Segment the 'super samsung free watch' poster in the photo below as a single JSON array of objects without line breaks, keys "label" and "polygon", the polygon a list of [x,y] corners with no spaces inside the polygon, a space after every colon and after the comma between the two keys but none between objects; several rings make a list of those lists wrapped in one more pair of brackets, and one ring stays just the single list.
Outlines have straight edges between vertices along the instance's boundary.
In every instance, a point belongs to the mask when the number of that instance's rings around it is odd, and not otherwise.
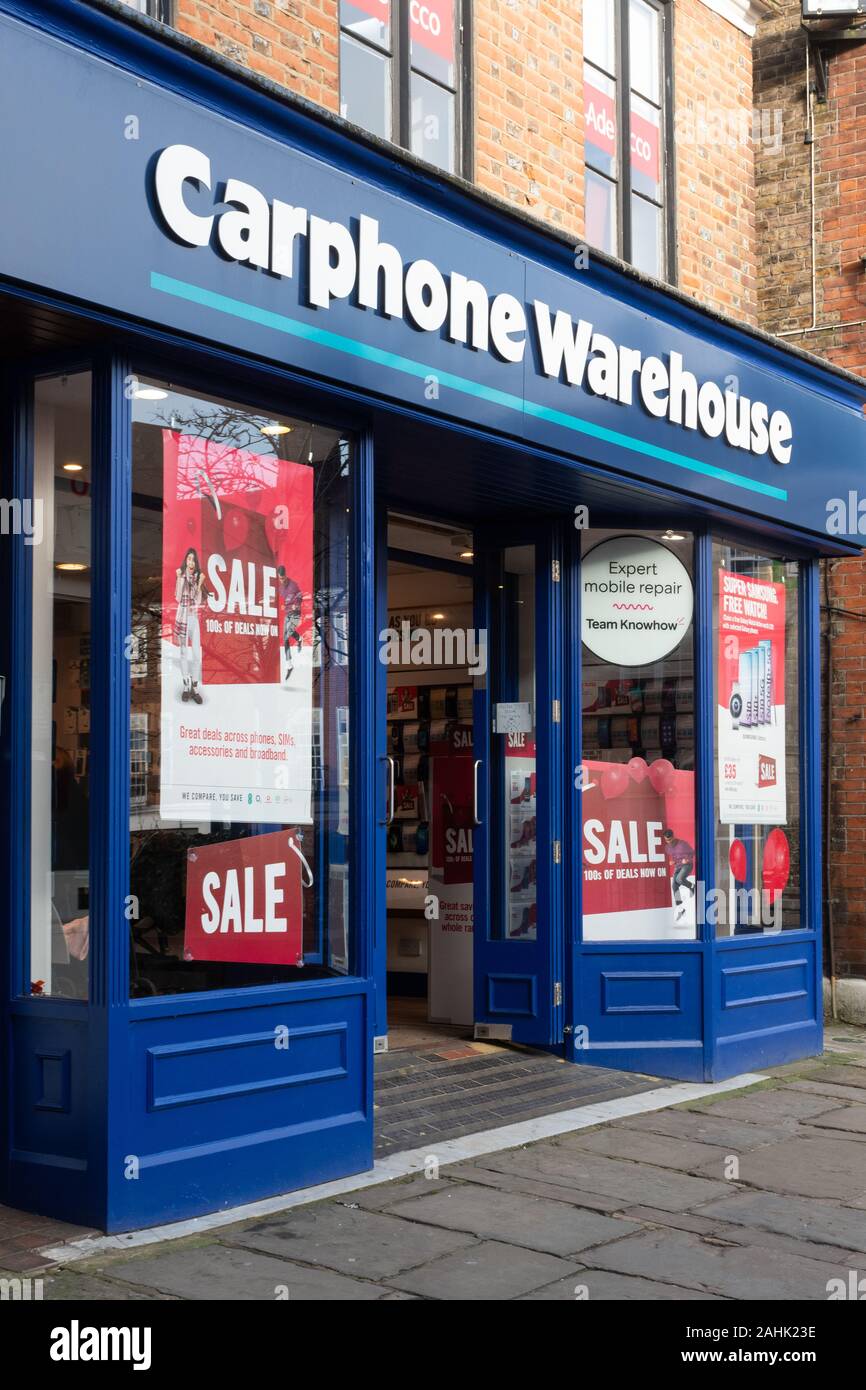
[{"label": "'super samsung free watch' poster", "polygon": [[233,822],[298,824],[311,822],[312,734],[312,680],[313,470],[308,466],[175,431],[163,430],[164,500],[162,575],[162,613],[160,815],[167,820],[192,821],[214,818]]},{"label": "'super samsung free watch' poster", "polygon": [[724,824],[785,824],[786,818],[785,715],[785,584],[723,570],[719,571],[718,726],[719,820]]}]

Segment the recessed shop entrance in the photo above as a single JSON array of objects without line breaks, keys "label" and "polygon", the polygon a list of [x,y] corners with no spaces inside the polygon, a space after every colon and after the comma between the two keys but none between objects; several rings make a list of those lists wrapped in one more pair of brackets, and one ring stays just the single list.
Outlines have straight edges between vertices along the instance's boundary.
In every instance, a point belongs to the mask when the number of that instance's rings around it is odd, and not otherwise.
[{"label": "recessed shop entrance", "polygon": [[552,843],[551,815],[549,774],[538,769],[549,765],[556,706],[545,704],[544,728],[538,729],[539,693],[549,685],[549,593],[544,578],[546,544],[532,531],[504,535],[395,509],[388,512],[386,564],[380,564],[379,631],[381,698],[384,709],[385,842],[384,947],[380,972],[387,994],[387,1043],[380,1037],[380,1049],[484,1042],[549,1047],[558,1045],[553,1012],[562,1000],[553,975],[554,938],[561,939],[561,906],[552,891],[546,853],[539,871],[538,845]]},{"label": "recessed shop entrance", "polygon": [[379,637],[385,680],[387,784],[386,869],[386,958],[388,1045],[391,1051],[471,1038],[473,1026],[473,848],[477,830],[474,800],[474,681],[484,677],[487,656],[474,631],[474,554],[472,533],[449,524],[394,511],[388,518],[387,617]]}]

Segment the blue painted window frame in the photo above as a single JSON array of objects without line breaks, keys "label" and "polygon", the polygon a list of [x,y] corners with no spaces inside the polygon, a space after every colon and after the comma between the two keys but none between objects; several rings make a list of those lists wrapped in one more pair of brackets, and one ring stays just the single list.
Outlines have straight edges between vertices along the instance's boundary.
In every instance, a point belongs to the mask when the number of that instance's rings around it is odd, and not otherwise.
[{"label": "blue painted window frame", "polygon": [[[129,891],[129,664],[124,653],[131,622],[129,559],[132,527],[132,427],[127,382],[132,375],[153,375],[202,392],[286,406],[286,374],[269,368],[254,375],[239,389],[228,354],[188,355],[182,369],[174,359],[154,353],[152,342],[122,354],[110,351],[51,355],[33,359],[9,380],[4,444],[11,496],[31,497],[33,480],[33,393],[36,380],[63,373],[92,372],[92,481],[91,500],[92,592],[92,687],[90,872],[92,925],[88,1000],[34,999],[29,995],[29,876],[26,868],[30,859],[30,827],[27,815],[10,816],[6,881],[9,887],[10,950],[3,963],[8,995],[17,1005],[77,1011],[84,1018],[89,1007],[157,1007],[159,1001],[128,999],[129,942],[123,910]],[[367,980],[371,955],[361,926],[369,916],[372,845],[369,832],[373,807],[366,752],[374,743],[369,722],[376,703],[363,655],[373,643],[373,450],[369,427],[350,404],[323,405],[312,389],[292,379],[292,405],[317,422],[350,434],[353,440],[351,484],[350,699],[350,972],[334,980]],[[30,781],[32,552],[17,536],[7,551],[6,566],[13,618],[4,637],[5,671],[17,673],[9,685],[4,719],[9,730],[9,786],[20,789],[16,804],[30,807]],[[328,986],[329,979],[166,996],[181,1011],[187,999],[209,997],[213,1006],[223,997],[259,999],[262,991]]]}]

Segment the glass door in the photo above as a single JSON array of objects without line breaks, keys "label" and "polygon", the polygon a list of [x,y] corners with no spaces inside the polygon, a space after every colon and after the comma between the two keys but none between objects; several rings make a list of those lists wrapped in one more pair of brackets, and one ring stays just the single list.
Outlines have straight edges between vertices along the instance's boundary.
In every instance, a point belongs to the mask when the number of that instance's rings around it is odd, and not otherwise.
[{"label": "glass door", "polygon": [[550,1044],[561,1040],[561,974],[556,965],[561,953],[561,912],[560,908],[561,844],[556,822],[558,800],[551,771],[555,765],[554,746],[561,724],[550,642],[554,569],[546,546],[533,539],[516,545],[479,544],[476,551],[477,626],[487,633],[487,674],[476,682],[475,833],[475,926],[474,942],[475,1018],[480,1033],[527,1043]]}]

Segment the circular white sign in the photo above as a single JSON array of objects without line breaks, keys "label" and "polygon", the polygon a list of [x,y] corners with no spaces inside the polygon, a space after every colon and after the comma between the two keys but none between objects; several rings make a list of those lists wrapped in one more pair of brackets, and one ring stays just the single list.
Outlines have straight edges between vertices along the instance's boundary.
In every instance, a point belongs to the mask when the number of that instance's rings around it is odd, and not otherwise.
[{"label": "circular white sign", "polygon": [[671,550],[657,542],[637,536],[621,536],[599,543],[582,558],[582,640],[590,651],[608,663],[630,667],[644,666],[661,660],[676,648],[691,625],[694,603],[693,588],[687,568]]}]

